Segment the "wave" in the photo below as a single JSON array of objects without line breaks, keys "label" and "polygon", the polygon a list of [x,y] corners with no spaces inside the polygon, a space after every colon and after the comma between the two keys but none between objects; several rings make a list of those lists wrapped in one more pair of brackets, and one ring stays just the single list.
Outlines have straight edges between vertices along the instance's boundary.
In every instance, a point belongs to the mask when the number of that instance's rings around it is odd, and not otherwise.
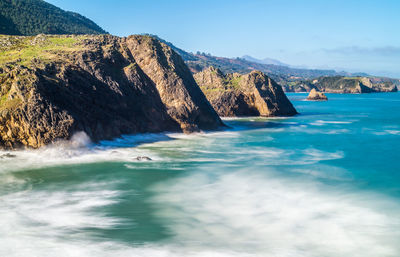
[{"label": "wave", "polygon": [[231,169],[223,165],[208,165],[185,176],[161,182],[151,187],[152,196],[149,201],[155,211],[152,215],[165,226],[171,236],[159,242],[134,245],[107,238],[100,239],[89,232],[95,229],[111,229],[133,221],[109,216],[97,208],[110,206],[118,202],[121,197],[132,192],[117,189],[119,181],[96,182],[64,187],[56,191],[48,190],[30,190],[2,195],[0,203],[0,233],[2,237],[0,244],[0,256],[63,256],[110,256],[201,257],[216,256],[227,257],[290,256],[307,257],[335,256],[373,257],[378,256],[396,257],[400,249],[398,242],[400,238],[399,203],[381,195],[363,191],[357,191],[344,187],[332,187],[309,180],[282,177],[278,171],[263,166],[243,169]]},{"label": "wave", "polygon": [[165,140],[172,140],[166,134],[142,134],[131,136],[124,136],[111,141],[103,141],[99,144],[93,144],[85,133],[81,132],[76,134],[69,141],[58,141],[52,144],[35,150],[30,149],[24,150],[8,151],[0,150],[0,172],[16,170],[29,169],[70,164],[90,163],[99,162],[133,162],[137,161],[136,157],[141,156],[150,156],[153,161],[162,159],[154,153],[145,149],[141,149],[137,147],[140,143],[144,143],[155,142]]},{"label": "wave", "polygon": [[[342,151],[325,151],[309,145],[295,144],[284,149],[285,142],[276,145],[274,132],[288,132],[331,134],[351,133],[348,129],[334,125],[347,124],[351,121],[321,121],[317,124],[331,124],[331,127],[312,127],[311,123],[281,122],[291,126],[260,128],[256,130],[184,134],[177,133],[124,136],[118,139],[94,144],[83,134],[78,134],[69,142],[60,142],[37,150],[3,151],[0,154],[0,190],[0,256],[84,256],[102,256],[206,257],[269,256],[324,257],[342,256],[367,257],[378,256],[397,257],[400,250],[400,222],[399,218],[400,206],[399,201],[377,193],[362,191],[350,186],[354,182],[350,172],[343,168],[329,166],[323,161],[343,159],[347,154]],[[112,215],[107,211],[116,204],[123,204],[128,195],[142,194],[131,188],[120,187],[118,183],[139,184],[143,180],[135,180],[138,172],[145,173],[149,170],[157,171],[170,178],[144,189],[151,212],[143,214],[160,223],[169,236],[157,242],[139,243],[114,237],[106,232],[118,233],[118,229],[135,230],[135,217]],[[95,178],[85,177],[85,181],[69,183],[42,182],[34,185],[35,174],[11,172],[57,165],[87,163],[120,162],[121,174],[100,174]],[[137,162],[136,156],[149,156],[153,161]],[[386,130],[396,134],[397,126]],[[173,171],[173,176],[167,176],[169,170]]]},{"label": "wave", "polygon": [[237,253],[244,252],[260,256],[373,256],[396,256],[400,251],[400,247],[397,243],[400,239],[400,223],[397,216],[400,206],[396,202],[385,200],[382,196],[361,192],[353,192],[346,189],[334,190],[323,188],[318,184],[305,181],[295,182],[269,173],[246,170],[234,172],[221,171],[217,176],[204,170],[195,174],[155,186],[153,190],[158,194],[153,200],[158,207],[157,215],[166,221],[167,226],[174,234],[173,242],[178,242],[187,247],[198,249],[210,249],[218,251],[230,249]]},{"label": "wave", "polygon": [[290,131],[299,132],[309,134],[324,134],[328,135],[337,134],[346,134],[351,133],[351,130],[347,129],[326,129],[320,128],[322,129],[311,128],[306,125],[302,125],[300,126],[291,128]]},{"label": "wave", "polygon": [[311,121],[310,125],[318,126],[322,126],[328,124],[350,124],[355,122],[353,121],[329,121],[321,120],[317,120],[312,122]]},{"label": "wave", "polygon": [[373,134],[378,135],[400,135],[400,130],[385,130],[383,131],[378,131],[372,132]]},{"label": "wave", "polygon": [[[122,223],[124,221],[114,219],[95,211],[96,208],[109,205],[115,203],[118,196],[118,192],[114,190],[102,189],[106,185],[99,183],[90,183],[80,187],[68,187],[58,191],[44,190],[31,190],[19,191],[2,195],[0,199],[0,218],[1,222],[0,231],[2,238],[0,241],[0,256],[80,256],[80,252],[85,252],[87,248],[78,241],[87,239],[88,234],[83,232],[77,233],[75,232],[86,228],[95,229],[99,229],[110,228]],[[107,186],[111,186],[108,182]]]}]

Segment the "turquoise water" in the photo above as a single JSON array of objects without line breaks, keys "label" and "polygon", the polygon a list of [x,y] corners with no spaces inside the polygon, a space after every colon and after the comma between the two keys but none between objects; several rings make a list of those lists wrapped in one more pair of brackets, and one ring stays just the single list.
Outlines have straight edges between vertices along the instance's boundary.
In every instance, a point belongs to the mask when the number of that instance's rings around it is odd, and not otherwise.
[{"label": "turquoise water", "polygon": [[[188,135],[178,134],[138,135],[96,145],[90,144],[84,134],[77,134],[72,140],[35,151],[12,152],[16,156],[0,158],[0,256],[262,256],[400,256],[400,93],[383,93],[379,94],[347,95],[328,94],[329,102],[304,102],[305,94],[288,94],[301,116],[277,119],[255,118],[228,119],[224,121],[232,128],[222,132]],[[150,156],[152,161],[135,161],[136,156]]]}]

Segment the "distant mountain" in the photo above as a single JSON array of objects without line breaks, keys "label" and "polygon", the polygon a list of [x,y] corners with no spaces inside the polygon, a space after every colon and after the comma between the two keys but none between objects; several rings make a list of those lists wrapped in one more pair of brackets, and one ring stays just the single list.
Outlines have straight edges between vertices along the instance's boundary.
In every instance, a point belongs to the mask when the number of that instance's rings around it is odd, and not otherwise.
[{"label": "distant mountain", "polygon": [[95,23],[80,14],[63,10],[42,0],[0,0],[0,34],[15,35],[35,35],[43,33],[44,34],[103,34],[108,33]]},{"label": "distant mountain", "polygon": [[270,58],[265,58],[261,60],[248,55],[244,55],[243,57],[242,55],[242,59],[244,59],[248,61],[263,64],[269,64],[283,66],[290,66],[290,65],[283,63],[278,60]]},{"label": "distant mountain", "polygon": [[[392,89],[394,84],[400,91],[400,80],[386,77],[381,77],[371,76],[365,73],[354,73],[324,69],[318,69],[296,68],[291,66],[259,63],[262,61],[249,56],[241,58],[229,58],[213,56],[209,54],[197,52],[196,54],[184,51],[171,43],[155,35],[147,34],[146,35],[151,36],[168,45],[183,58],[185,62],[193,73],[197,73],[211,66],[219,69],[225,74],[238,72],[236,73],[245,74],[255,70],[258,70],[263,72],[276,81],[288,91],[293,91],[302,90],[304,89],[296,89],[290,85],[300,85],[305,84],[304,81],[314,80],[315,78],[341,76],[342,77],[368,77],[373,83],[377,83],[385,88],[388,86]],[[250,61],[249,57],[254,59],[257,61]],[[384,83],[389,83],[386,85],[382,84]],[[374,86],[375,91],[376,86]]]},{"label": "distant mountain", "polygon": [[170,42],[162,39],[155,35],[145,34],[154,37],[171,47],[175,51],[180,54],[193,73],[199,72],[211,66],[218,68],[225,74],[237,72],[238,73],[245,74],[257,69],[265,73],[276,81],[281,84],[287,84],[288,81],[296,81],[302,79],[309,79],[322,76],[352,75],[344,72],[337,72],[333,70],[306,69],[294,68],[284,65],[266,64],[247,60],[244,58],[229,58],[213,56],[209,54],[197,52],[196,54],[187,52],[177,47]]}]

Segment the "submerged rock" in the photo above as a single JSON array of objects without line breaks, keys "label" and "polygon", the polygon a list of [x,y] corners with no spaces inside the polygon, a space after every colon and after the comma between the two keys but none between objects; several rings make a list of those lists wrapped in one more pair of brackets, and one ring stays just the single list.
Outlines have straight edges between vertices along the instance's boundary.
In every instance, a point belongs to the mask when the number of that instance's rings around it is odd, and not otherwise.
[{"label": "submerged rock", "polygon": [[216,129],[224,125],[196,83],[191,73],[179,55],[166,45],[151,37],[137,35],[124,38],[108,35],[56,36],[42,35],[39,42],[36,37],[11,37],[13,44],[0,47],[3,54],[8,57],[0,59],[0,147],[11,148],[22,146],[37,148],[60,139],[69,139],[76,131],[83,131],[94,141],[113,138],[125,134],[168,131],[180,131],[187,132]]},{"label": "submerged rock", "polygon": [[316,89],[312,89],[309,94],[307,98],[307,100],[318,101],[326,101],[328,100],[327,96],[323,93],[322,92],[318,92]]},{"label": "submerged rock", "polygon": [[9,153],[5,153],[7,154],[0,155],[0,158],[15,158],[16,156],[16,155]]},{"label": "submerged rock", "polygon": [[207,98],[219,115],[227,117],[232,116],[291,116],[298,113],[286,96],[281,87],[277,83],[260,71],[256,71],[243,75],[236,73],[224,75],[220,70],[213,67],[209,67],[201,72],[195,74],[194,77]]},{"label": "submerged rock", "polygon": [[139,156],[135,158],[137,161],[151,161],[152,159],[150,157],[144,156]]}]

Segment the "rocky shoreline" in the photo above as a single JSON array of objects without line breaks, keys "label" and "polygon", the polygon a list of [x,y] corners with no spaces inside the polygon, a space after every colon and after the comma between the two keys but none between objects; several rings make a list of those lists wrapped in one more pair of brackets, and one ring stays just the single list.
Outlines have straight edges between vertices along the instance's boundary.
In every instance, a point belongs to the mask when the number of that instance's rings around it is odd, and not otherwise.
[{"label": "rocky shoreline", "polygon": [[386,81],[386,80],[373,77],[354,77],[334,76],[329,77],[320,77],[312,80],[298,81],[290,83],[287,85],[283,86],[284,92],[309,92],[314,89],[320,92],[329,93],[340,93],[344,94],[349,93],[357,94],[358,93],[367,93],[390,92],[399,92],[396,84],[391,81]]}]

